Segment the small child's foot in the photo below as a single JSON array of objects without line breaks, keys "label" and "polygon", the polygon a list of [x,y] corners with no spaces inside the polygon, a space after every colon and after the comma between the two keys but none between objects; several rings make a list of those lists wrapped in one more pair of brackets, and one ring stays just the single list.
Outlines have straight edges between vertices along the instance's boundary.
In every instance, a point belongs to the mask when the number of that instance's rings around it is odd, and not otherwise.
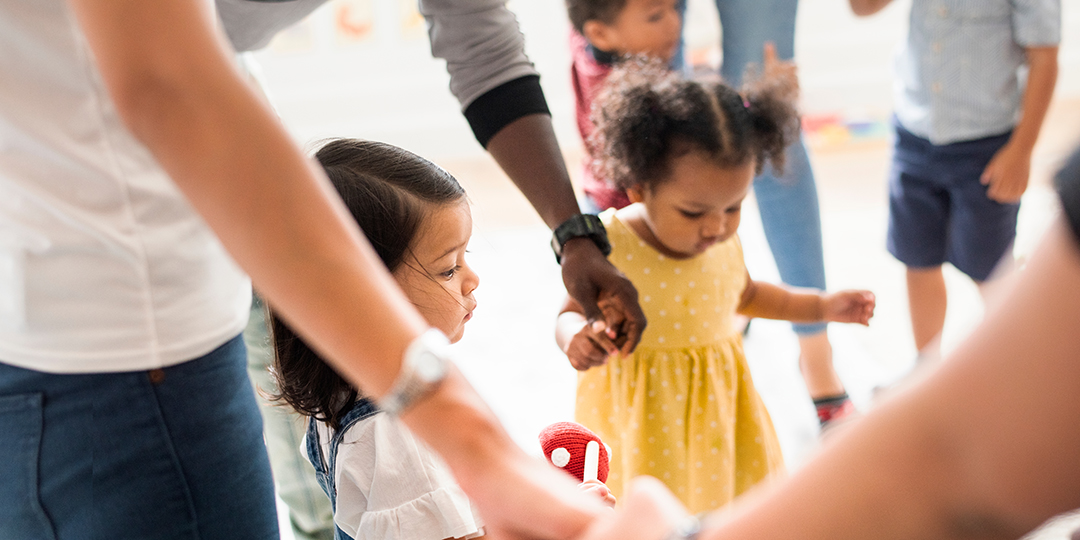
[{"label": "small child's foot", "polygon": [[846,392],[838,395],[819,398],[813,400],[822,431],[845,419],[850,418],[858,414],[856,407]]}]

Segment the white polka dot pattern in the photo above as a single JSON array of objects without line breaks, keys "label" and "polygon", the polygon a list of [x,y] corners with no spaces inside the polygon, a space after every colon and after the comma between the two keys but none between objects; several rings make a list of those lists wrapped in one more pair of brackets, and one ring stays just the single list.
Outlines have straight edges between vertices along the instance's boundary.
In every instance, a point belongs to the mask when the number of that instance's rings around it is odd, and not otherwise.
[{"label": "white polka dot pattern", "polygon": [[576,420],[593,430],[613,449],[608,485],[621,498],[624,480],[644,473],[663,480],[692,513],[722,506],[783,466],[780,450],[770,418],[753,386],[743,352],[740,334],[734,328],[735,308],[745,285],[746,273],[737,236],[697,257],[683,260],[664,257],[636,237],[623,223],[608,213],[602,214],[613,246],[611,259],[637,286],[649,324],[637,350],[631,357],[616,359],[579,375]]}]

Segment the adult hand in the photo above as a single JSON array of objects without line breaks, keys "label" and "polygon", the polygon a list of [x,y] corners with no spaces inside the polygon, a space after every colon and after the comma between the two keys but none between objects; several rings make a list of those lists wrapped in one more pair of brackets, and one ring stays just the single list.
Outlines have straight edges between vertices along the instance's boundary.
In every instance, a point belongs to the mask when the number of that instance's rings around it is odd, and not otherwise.
[{"label": "adult hand", "polygon": [[477,482],[469,483],[465,476],[459,476],[459,481],[472,500],[476,502],[485,522],[485,527],[492,538],[509,539],[560,539],[581,537],[599,516],[613,513],[595,492],[583,489],[566,473],[555,468],[545,461],[528,456],[522,452],[507,459],[495,459],[483,474],[472,476]]},{"label": "adult hand", "polygon": [[588,495],[597,497],[602,503],[611,508],[615,508],[616,499],[606,484],[603,483],[598,480],[588,480],[579,484],[579,488]]},{"label": "adult hand", "polygon": [[1022,147],[1007,142],[991,159],[980,178],[981,184],[988,185],[987,196],[992,200],[1005,204],[1018,202],[1028,186],[1031,163],[1031,152]]},{"label": "adult hand", "polygon": [[687,517],[687,512],[683,506],[659,480],[645,475],[631,480],[623,506],[610,515],[599,518],[581,540],[620,540],[643,539],[654,540],[668,537],[679,522]]},{"label": "adult hand", "polygon": [[568,241],[563,247],[561,264],[564,283],[569,295],[579,303],[590,325],[595,321],[604,321],[607,337],[612,340],[624,355],[630,354],[638,344],[647,322],[638,300],[637,291],[628,279],[610,263],[595,244],[589,238],[576,238]]}]

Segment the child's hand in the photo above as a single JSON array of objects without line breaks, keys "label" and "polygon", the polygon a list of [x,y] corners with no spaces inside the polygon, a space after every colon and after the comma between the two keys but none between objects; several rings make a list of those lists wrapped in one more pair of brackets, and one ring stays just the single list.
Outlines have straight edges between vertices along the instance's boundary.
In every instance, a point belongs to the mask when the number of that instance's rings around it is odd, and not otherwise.
[{"label": "child's hand", "polygon": [[871,291],[848,290],[834,293],[826,293],[822,295],[824,321],[837,322],[858,323],[866,326],[873,315],[876,302],[874,295]]},{"label": "child's hand", "polygon": [[980,178],[981,183],[988,186],[987,195],[990,199],[1000,203],[1006,204],[1018,202],[1028,186],[1031,164],[1031,153],[1021,148],[1007,143],[991,159]]},{"label": "child's hand", "polygon": [[586,493],[595,494],[603,503],[612,508],[616,505],[616,499],[606,484],[603,483],[598,480],[589,480],[579,484],[579,488]]},{"label": "child's hand", "polygon": [[573,337],[567,345],[564,350],[572,366],[579,371],[584,371],[590,368],[599,366],[604,364],[610,355],[617,353],[619,349],[609,336],[606,325],[603,321],[595,321],[590,324],[586,322]]},{"label": "child's hand", "polygon": [[763,77],[767,79],[787,82],[793,90],[797,92],[798,86],[797,70],[795,62],[790,61],[780,60],[777,55],[775,45],[771,42],[767,41],[764,45]]}]

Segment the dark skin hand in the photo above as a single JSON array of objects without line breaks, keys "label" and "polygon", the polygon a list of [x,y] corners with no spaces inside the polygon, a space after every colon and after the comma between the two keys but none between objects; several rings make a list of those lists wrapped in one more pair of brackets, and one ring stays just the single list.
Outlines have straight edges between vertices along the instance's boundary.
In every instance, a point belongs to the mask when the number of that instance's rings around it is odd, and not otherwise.
[{"label": "dark skin hand", "polygon": [[[502,128],[488,143],[487,150],[526,197],[547,225],[553,229],[570,217],[581,213],[548,115],[535,114],[522,117]],[[611,264],[591,240],[578,237],[567,242],[562,253],[562,274],[567,293],[582,306],[585,317],[591,322],[602,321],[608,335],[624,354],[631,353],[640,340],[647,322],[638,302],[637,291],[627,278]]]}]

